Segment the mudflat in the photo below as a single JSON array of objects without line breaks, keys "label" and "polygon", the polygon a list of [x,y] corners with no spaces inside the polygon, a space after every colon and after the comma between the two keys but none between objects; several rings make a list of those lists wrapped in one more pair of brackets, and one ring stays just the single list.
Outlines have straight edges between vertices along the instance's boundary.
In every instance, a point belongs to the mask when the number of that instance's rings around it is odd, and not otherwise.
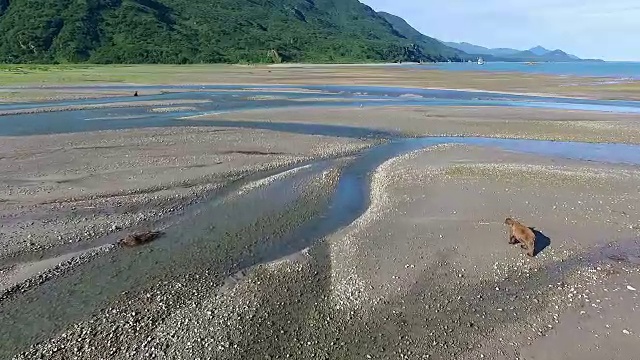
[{"label": "mudflat", "polygon": [[257,172],[289,166],[308,160],[350,154],[371,146],[374,142],[329,137],[243,129],[190,127],[186,128],[157,128],[19,137],[2,137],[0,144],[0,181],[3,185],[0,195],[0,217],[4,220],[0,232],[0,258],[12,257],[20,254],[44,250],[57,245],[91,241],[133,227],[143,227],[226,185],[233,181]]},{"label": "mudflat", "polygon": [[472,136],[527,139],[592,142],[640,143],[640,115],[599,112],[589,111],[494,107],[400,106],[367,106],[363,108],[345,107],[300,108],[262,109],[199,116],[194,119],[210,120],[223,119],[235,121],[255,121],[297,123],[316,123],[370,128],[396,132],[409,136]]},{"label": "mudflat", "polygon": [[[3,88],[0,94],[0,101],[24,101],[100,97],[117,95],[130,96],[131,92],[99,87],[106,85],[160,85],[147,93],[154,94],[172,90],[162,89],[162,85],[206,84],[271,85],[369,85],[399,87],[432,88],[492,91],[507,93],[549,95],[590,98],[639,100],[640,83],[636,80],[617,84],[611,82],[617,79],[511,73],[496,73],[480,71],[459,72],[430,69],[428,65],[420,67],[409,67],[382,65],[351,65],[347,66],[295,65],[291,64],[286,66],[191,65],[147,65],[75,66],[19,66],[7,65],[2,68]],[[76,85],[88,86],[92,89],[78,89]],[[61,85],[69,88],[56,89]]]},{"label": "mudflat", "polygon": [[[638,293],[640,278],[638,243],[640,171],[635,167],[591,164],[577,161],[561,161],[486,148],[457,145],[440,145],[389,160],[378,167],[373,175],[369,208],[356,221],[303,251],[277,261],[254,267],[220,289],[185,283],[185,305],[164,313],[150,324],[134,313],[113,324],[112,313],[127,314],[126,303],[76,325],[48,342],[36,346],[18,358],[79,356],[83,358],[99,358],[106,352],[118,358],[158,357],[275,358],[320,356],[326,358],[385,358],[510,359],[514,358],[629,359],[639,350]],[[509,245],[503,218],[513,216],[536,229],[537,256],[529,259],[518,246]],[[128,328],[126,338],[101,327],[107,325]],[[145,301],[146,294],[130,295],[129,304]],[[91,339],[91,346],[77,346]]]}]

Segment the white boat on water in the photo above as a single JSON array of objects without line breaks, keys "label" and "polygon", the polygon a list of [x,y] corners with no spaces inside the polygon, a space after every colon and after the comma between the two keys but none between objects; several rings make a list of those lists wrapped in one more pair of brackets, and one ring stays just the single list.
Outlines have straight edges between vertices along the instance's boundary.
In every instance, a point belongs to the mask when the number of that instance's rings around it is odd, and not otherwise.
[{"label": "white boat on water", "polygon": [[485,63],[484,59],[481,57],[479,57],[477,62],[479,66],[480,65],[484,65]]}]

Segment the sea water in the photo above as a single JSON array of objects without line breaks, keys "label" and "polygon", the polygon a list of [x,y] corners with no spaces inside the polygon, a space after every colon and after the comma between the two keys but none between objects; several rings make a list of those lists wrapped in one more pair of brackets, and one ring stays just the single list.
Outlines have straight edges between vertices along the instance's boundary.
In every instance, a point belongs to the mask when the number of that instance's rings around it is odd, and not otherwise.
[{"label": "sea water", "polygon": [[513,62],[486,62],[483,66],[476,63],[443,63],[419,65],[409,64],[404,66],[428,69],[434,69],[453,71],[477,71],[500,72],[515,72],[588,77],[603,77],[616,79],[618,81],[640,79],[640,62],[598,62],[585,61],[581,62],[543,62],[532,64]]}]

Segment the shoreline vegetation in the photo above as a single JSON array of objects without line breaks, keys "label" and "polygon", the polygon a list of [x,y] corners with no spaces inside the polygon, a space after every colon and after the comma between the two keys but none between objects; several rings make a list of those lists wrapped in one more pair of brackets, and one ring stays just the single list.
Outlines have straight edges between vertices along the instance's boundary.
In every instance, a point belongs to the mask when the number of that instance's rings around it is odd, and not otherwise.
[{"label": "shoreline vegetation", "polygon": [[[481,91],[516,94],[583,98],[627,100],[640,100],[640,81],[627,81],[616,84],[612,78],[543,75],[539,74],[477,72],[453,72],[431,69],[426,65],[420,69],[384,64],[334,64],[328,65],[306,64],[256,65],[84,65],[0,65],[0,75],[2,82],[0,89],[0,102],[14,102],[92,98],[111,96],[129,96],[129,92],[100,88],[112,85],[213,85],[218,84],[253,85],[363,85]],[[91,90],[73,89],[80,86],[92,86]],[[154,89],[152,93],[160,93],[163,89]],[[57,89],[53,87],[69,87],[65,89]]]},{"label": "shoreline vegetation", "polygon": [[95,1],[70,5],[63,1],[54,2],[45,7],[38,3],[22,2],[9,2],[2,0],[0,4],[0,63],[159,63],[179,64],[194,63],[243,63],[405,61],[461,61],[470,55],[423,35],[419,38],[410,38],[374,10],[356,0],[329,1],[325,0],[309,1],[282,0],[262,2],[254,1],[218,0],[213,4],[207,0],[111,1]]}]

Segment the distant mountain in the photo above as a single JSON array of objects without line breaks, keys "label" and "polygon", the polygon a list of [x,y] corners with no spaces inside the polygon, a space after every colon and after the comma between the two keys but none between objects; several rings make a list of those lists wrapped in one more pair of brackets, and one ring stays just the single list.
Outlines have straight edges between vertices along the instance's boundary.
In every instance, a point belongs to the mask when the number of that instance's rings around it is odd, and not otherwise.
[{"label": "distant mountain", "polygon": [[567,59],[572,59],[572,57],[564,51],[557,49],[558,50],[551,51],[541,55],[542,57],[551,58],[555,58],[564,60]]},{"label": "distant mountain", "polygon": [[578,57],[574,55],[566,53],[560,50],[555,50],[553,51],[545,48],[541,46],[536,46],[536,47],[529,49],[529,51],[538,56],[542,56],[549,55],[553,57],[563,57],[565,56],[572,60],[583,60]]},{"label": "distant mountain", "polygon": [[489,50],[491,51],[490,55],[501,57],[499,56],[510,56],[515,54],[519,52],[519,51],[514,49],[508,48],[494,48]]},{"label": "distant mountain", "polygon": [[428,55],[434,55],[439,54],[450,58],[462,56],[465,56],[464,51],[460,51],[457,49],[450,47],[436,39],[430,37],[423,34],[414,28],[402,18],[398,16],[385,12],[376,13],[386,20],[393,28],[396,31],[402,36],[410,40],[424,49],[429,49],[426,53]]},{"label": "distant mountain", "polygon": [[464,42],[459,43],[449,42],[443,42],[444,45],[457,49],[469,54],[484,54],[486,55],[490,54],[490,49],[480,46]]},{"label": "distant mountain", "polygon": [[538,46],[532,48],[527,51],[529,51],[535,55],[540,56],[544,55],[552,51],[543,47],[538,45]]},{"label": "distant mountain", "polygon": [[[559,49],[551,51],[541,46],[537,46],[525,51],[507,48],[488,48],[464,42],[459,43],[451,42],[442,42],[448,46],[463,51],[468,54],[485,56],[485,60],[494,61],[527,62],[531,61],[540,62],[562,62],[585,61],[587,59],[581,59],[574,55],[569,54]],[[588,61],[602,61],[589,59]]]},{"label": "distant mountain", "polygon": [[520,61],[550,62],[565,62],[582,61],[582,59],[576,57],[568,54],[563,51],[558,49],[556,50],[543,52],[541,47],[537,47],[532,49],[520,52],[519,52],[508,57]]},{"label": "distant mountain", "polygon": [[448,46],[460,50],[468,54],[482,55],[501,56],[508,56],[520,52],[520,50],[505,48],[498,48],[492,49],[468,43],[464,42],[459,43],[451,42],[442,42]]},{"label": "distant mountain", "polygon": [[529,50],[524,50],[526,51],[521,51],[517,53],[512,55],[512,57],[527,60],[532,60],[535,58],[543,57],[538,55]]}]

